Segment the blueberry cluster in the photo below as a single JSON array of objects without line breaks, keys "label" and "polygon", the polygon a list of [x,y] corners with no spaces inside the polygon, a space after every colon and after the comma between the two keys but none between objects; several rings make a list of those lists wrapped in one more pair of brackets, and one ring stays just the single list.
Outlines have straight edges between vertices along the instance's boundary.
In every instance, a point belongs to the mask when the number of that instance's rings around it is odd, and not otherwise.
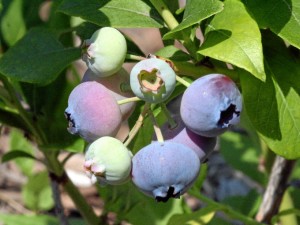
[{"label": "blueberry cluster", "polygon": [[[83,59],[88,67],[80,84],[73,89],[69,97],[65,115],[69,123],[68,130],[71,134],[78,134],[89,144],[86,150],[84,168],[91,177],[101,183],[116,185],[121,184],[131,179],[138,189],[147,195],[164,202],[171,198],[178,198],[188,190],[196,179],[199,173],[201,164],[213,150],[216,144],[216,137],[226,131],[230,127],[238,123],[242,106],[241,94],[233,81],[225,75],[217,74],[210,74],[199,78],[190,84],[178,100],[164,109],[169,121],[159,129],[151,112],[150,104],[164,103],[170,96],[175,88],[177,75],[169,61],[153,56],[142,60],[135,65],[129,74],[122,68],[127,50],[125,37],[118,30],[108,27],[104,27],[95,32],[90,39],[84,41],[83,50]],[[136,107],[134,101],[128,101],[124,104],[119,105],[117,101],[136,98],[145,102],[146,111],[143,116],[148,115],[153,117],[157,132],[151,143],[145,146],[134,155],[128,150],[127,145],[115,138],[122,122],[127,120]],[[137,124],[142,122],[137,120]]]}]

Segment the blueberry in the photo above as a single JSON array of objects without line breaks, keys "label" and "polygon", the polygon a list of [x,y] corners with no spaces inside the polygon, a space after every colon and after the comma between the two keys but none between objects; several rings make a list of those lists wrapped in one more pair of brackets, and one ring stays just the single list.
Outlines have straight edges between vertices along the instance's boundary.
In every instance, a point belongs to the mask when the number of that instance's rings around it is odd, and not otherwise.
[{"label": "blueberry", "polygon": [[[89,69],[86,71],[82,79],[82,82],[91,81],[95,81],[105,86],[114,97],[117,101],[132,97],[134,97],[134,95],[130,88],[129,77],[129,73],[123,68],[122,67],[119,71],[112,75],[108,77],[100,77],[93,73],[93,71]],[[120,109],[122,114],[122,119],[123,121],[127,120],[135,108],[135,102],[131,102],[124,104],[120,105]]]},{"label": "blueberry", "polygon": [[166,201],[170,198],[178,198],[189,189],[197,177],[200,169],[200,161],[196,153],[191,149],[181,144],[172,142],[166,142],[162,143],[158,142],[153,142],[146,146],[136,153],[132,160],[132,182],[145,194],[153,197],[158,201]]},{"label": "blueberry", "polygon": [[217,74],[210,74],[197,79],[186,89],[183,95],[180,108],[180,114],[184,123],[189,129],[198,134],[203,136],[212,137],[222,134],[230,127],[239,123],[240,119],[240,115],[242,108],[242,99],[240,91],[232,80],[225,75]]},{"label": "blueberry", "polygon": [[125,59],[127,50],[127,46],[125,37],[117,29],[110,27],[104,27],[94,32],[91,38],[84,41],[82,58],[86,63],[89,69],[91,69],[97,76],[104,77],[109,76],[115,73],[120,70]]},{"label": "blueberry", "polygon": [[72,134],[78,134],[84,139],[88,142],[91,142],[102,136],[112,136],[116,135],[120,127],[122,120],[120,109],[115,99],[109,92],[106,87],[94,81],[90,81],[79,84],[75,87],[71,93],[68,100],[68,106],[65,111],[65,116],[69,122],[68,131]]},{"label": "blueberry", "polygon": [[122,184],[130,178],[131,166],[131,161],[132,155],[130,151],[124,146],[122,142],[114,138],[105,136],[100,138],[93,142],[89,145],[85,154],[85,162],[84,166],[86,171],[92,176],[96,177],[100,183],[105,184],[110,184],[115,185]]},{"label": "blueberry", "polygon": [[146,59],[139,62],[132,68],[130,75],[130,85],[132,90],[136,96],[145,101],[153,103],[157,103],[165,101],[169,97],[173,91],[175,87],[176,81],[176,76],[175,72],[168,63],[163,60],[155,58],[149,58],[151,59]]}]

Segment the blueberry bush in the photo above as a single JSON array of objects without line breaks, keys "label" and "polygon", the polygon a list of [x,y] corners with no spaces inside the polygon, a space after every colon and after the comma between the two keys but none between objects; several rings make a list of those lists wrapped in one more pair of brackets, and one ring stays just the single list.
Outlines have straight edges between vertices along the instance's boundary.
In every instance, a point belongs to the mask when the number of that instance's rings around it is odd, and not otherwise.
[{"label": "blueberry bush", "polygon": [[[0,213],[0,223],[9,225],[30,224],[108,224],[109,213],[115,213],[114,224],[160,225],[205,224],[242,224],[253,225],[270,224],[295,225],[300,223],[300,165],[297,160],[300,155],[300,2],[296,0],[188,0],[184,1],[164,0],[31,0],[0,0],[0,121],[1,133],[8,132],[10,139],[8,149],[2,156],[2,164],[14,163],[27,179],[22,188],[23,203],[30,214],[14,214]],[[252,184],[250,191],[243,195],[228,196],[222,200],[210,198],[204,191],[211,157],[216,152],[221,155],[229,166]],[[98,214],[76,185],[76,181],[66,172],[65,165],[73,155],[81,155],[85,161],[77,167],[85,173],[98,191],[98,201],[103,201],[103,211]],[[146,27],[159,32],[159,39],[152,42],[163,42],[163,47],[152,52],[144,52],[127,30],[134,30],[138,35],[144,32]],[[63,191],[72,199],[80,216],[75,217],[65,215],[61,197]],[[198,207],[192,207],[188,199],[200,202]],[[43,165],[39,172],[34,169],[36,161]],[[121,129],[125,125],[129,131]]]}]

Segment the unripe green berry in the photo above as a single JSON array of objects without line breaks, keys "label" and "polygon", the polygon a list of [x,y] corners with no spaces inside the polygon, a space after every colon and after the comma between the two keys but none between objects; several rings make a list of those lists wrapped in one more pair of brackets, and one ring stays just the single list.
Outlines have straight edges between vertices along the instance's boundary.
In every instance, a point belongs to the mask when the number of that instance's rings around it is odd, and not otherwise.
[{"label": "unripe green berry", "polygon": [[84,166],[87,172],[96,177],[100,183],[116,185],[121,184],[127,181],[130,176],[131,168],[131,163],[132,153],[126,148],[122,142],[115,138],[106,136],[98,139],[90,144],[85,154],[85,162]]},{"label": "unripe green berry", "polygon": [[136,96],[143,100],[147,102],[154,103],[159,103],[165,101],[171,94],[175,88],[176,82],[176,73],[168,63],[161,59],[155,58],[149,58],[151,59],[146,59],[139,62],[132,68],[130,75],[130,85],[132,90]]},{"label": "unripe green berry", "polygon": [[86,62],[87,65],[97,76],[104,77],[110,76],[120,70],[124,62],[127,50],[127,46],[125,37],[117,29],[110,27],[103,27],[95,32],[90,39],[84,40],[82,60]]}]

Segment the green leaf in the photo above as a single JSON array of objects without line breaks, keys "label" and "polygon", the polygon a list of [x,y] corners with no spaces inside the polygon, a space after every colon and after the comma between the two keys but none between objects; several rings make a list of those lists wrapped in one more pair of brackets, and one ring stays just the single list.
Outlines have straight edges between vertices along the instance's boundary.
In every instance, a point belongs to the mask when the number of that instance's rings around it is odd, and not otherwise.
[{"label": "green leaf", "polygon": [[26,158],[36,160],[36,158],[32,155],[28,153],[21,150],[13,150],[10,152],[8,152],[2,156],[2,163],[3,163],[13,160],[17,158]]},{"label": "green leaf", "polygon": [[51,151],[61,149],[65,149],[72,151],[81,152],[83,148],[80,148],[80,142],[78,142],[79,146],[74,143],[78,140],[79,136],[75,135],[71,135],[67,130],[68,123],[64,116],[64,112],[67,107],[67,103],[69,95],[73,89],[78,83],[75,77],[72,77],[73,74],[68,73],[69,81],[65,72],[61,73],[56,80],[48,85],[41,87],[35,84],[25,83],[21,83],[22,92],[26,101],[29,105],[34,117],[36,118],[36,121],[44,132],[44,133],[47,138],[48,142],[47,146],[43,146],[44,148],[51,149]]},{"label": "green leaf", "polygon": [[9,126],[10,126],[22,129],[26,131],[28,131],[27,125],[24,122],[20,116],[14,113],[9,112],[1,108],[0,109],[0,122],[1,122]]},{"label": "green leaf", "polygon": [[44,0],[32,0],[28,1],[26,0],[22,0],[23,2],[23,15],[26,25],[27,28],[41,26],[45,23],[41,20],[41,10],[45,3]]},{"label": "green leaf", "polygon": [[260,27],[265,28],[269,28],[275,33],[285,40],[294,46],[300,49],[300,4],[299,0],[263,0],[265,1],[257,0],[243,0],[243,1],[247,8],[258,23]]},{"label": "green leaf", "polygon": [[41,85],[45,85],[53,81],[59,74],[66,67],[72,62],[80,57],[81,50],[77,48],[64,48],[62,44],[57,39],[54,33],[49,30],[41,28],[34,28],[28,32],[24,38],[6,52],[0,60],[0,73],[10,78],[20,81],[32,83],[37,83]]},{"label": "green leaf", "polygon": [[248,133],[246,135],[232,132],[227,132],[220,136],[220,146],[222,146],[221,153],[227,162],[233,167],[238,170],[242,172],[249,177],[259,183],[264,185],[267,181],[267,176],[259,171],[258,168],[259,161],[259,157],[261,153],[257,147],[253,143]]},{"label": "green leaf", "polygon": [[12,0],[8,6],[1,20],[1,29],[3,37],[7,44],[11,46],[13,45],[26,34],[26,27],[25,25],[23,16],[22,11],[23,0]]},{"label": "green leaf", "polygon": [[196,225],[204,225],[210,222],[214,216],[216,212],[219,208],[215,206],[209,206],[205,207],[192,213],[187,214],[187,213],[179,215],[173,215],[168,222],[168,225],[187,225],[191,224]]},{"label": "green leaf", "polygon": [[203,20],[223,10],[223,4],[221,1],[217,0],[187,0],[184,13],[183,19],[181,23],[174,29],[168,33],[164,35],[163,39],[166,39],[173,38],[175,33],[176,33],[194,25],[199,23]]},{"label": "green leaf", "polygon": [[215,16],[210,23],[209,23],[205,32],[205,40],[200,49],[199,53],[222,61],[227,62],[244,69],[248,71],[261,80],[265,80],[265,75],[263,61],[263,57],[260,31],[255,21],[250,17],[242,3],[237,0],[228,0],[224,2],[224,10]]},{"label": "green leaf", "polygon": [[59,11],[72,16],[77,16],[82,18],[88,21],[96,24],[102,26],[107,26],[123,28],[151,27],[155,27],[158,28],[162,27],[162,22],[159,15],[150,6],[149,1],[133,0],[105,0],[101,1],[95,0],[86,1],[78,0],[64,0],[60,6]]},{"label": "green leaf", "polygon": [[255,190],[251,190],[244,196],[240,196],[238,195],[227,197],[223,200],[222,201],[223,204],[228,206],[234,209],[234,210],[250,217],[254,217],[258,210],[261,203],[262,197],[260,193]]},{"label": "green leaf", "polygon": [[246,110],[253,125],[269,147],[272,150],[277,154],[289,159],[300,158],[300,103],[300,78],[300,63],[293,56],[286,47],[284,43],[277,37],[269,33],[264,33],[264,45],[266,71],[267,77],[266,82],[261,82],[245,72],[241,72],[241,79],[242,91]]},{"label": "green leaf", "polygon": [[[134,186],[132,182],[126,182],[128,183],[118,186],[113,186],[99,187],[99,192],[101,197],[105,202],[105,210],[108,211],[116,212],[119,220],[125,220],[134,225],[141,225],[139,224],[148,225],[165,225],[171,216],[175,214],[183,213],[183,209],[184,203],[183,199],[170,199],[165,203],[158,202],[153,198],[147,196],[142,193]],[[145,214],[148,217],[145,221]]]},{"label": "green leaf", "polygon": [[58,223],[57,218],[48,216],[46,215],[16,215],[4,214],[0,214],[0,221],[4,223],[6,225],[32,225],[36,224],[41,225],[58,225]]},{"label": "green leaf", "polygon": [[[58,221],[57,217],[45,215],[24,215],[10,214],[6,214],[2,213],[4,214],[0,214],[0,222],[2,222],[6,225],[59,225],[59,221]],[[68,221],[71,225],[83,225],[85,224],[83,220],[75,218],[68,219]]]},{"label": "green leaf", "polygon": [[47,210],[51,209],[54,205],[51,188],[48,175],[48,172],[44,171],[33,175],[28,178],[28,180],[27,184],[23,186],[22,191],[22,195],[25,205],[29,208],[33,210]]},{"label": "green leaf", "polygon": [[191,59],[189,55],[181,50],[177,48],[173,45],[170,45],[163,48],[162,48],[154,54],[165,58],[167,58],[173,61],[189,61]]},{"label": "green leaf", "polygon": [[[34,154],[33,145],[25,138],[23,133],[20,131],[16,129],[12,129],[10,135],[10,149],[12,149],[11,152],[18,150],[19,151],[23,151],[25,155],[26,154],[33,156]],[[32,159],[24,158],[14,158],[15,162],[24,174],[28,176],[32,174],[33,166],[34,166],[34,162]],[[10,154],[14,154],[16,153],[12,153]]]}]

